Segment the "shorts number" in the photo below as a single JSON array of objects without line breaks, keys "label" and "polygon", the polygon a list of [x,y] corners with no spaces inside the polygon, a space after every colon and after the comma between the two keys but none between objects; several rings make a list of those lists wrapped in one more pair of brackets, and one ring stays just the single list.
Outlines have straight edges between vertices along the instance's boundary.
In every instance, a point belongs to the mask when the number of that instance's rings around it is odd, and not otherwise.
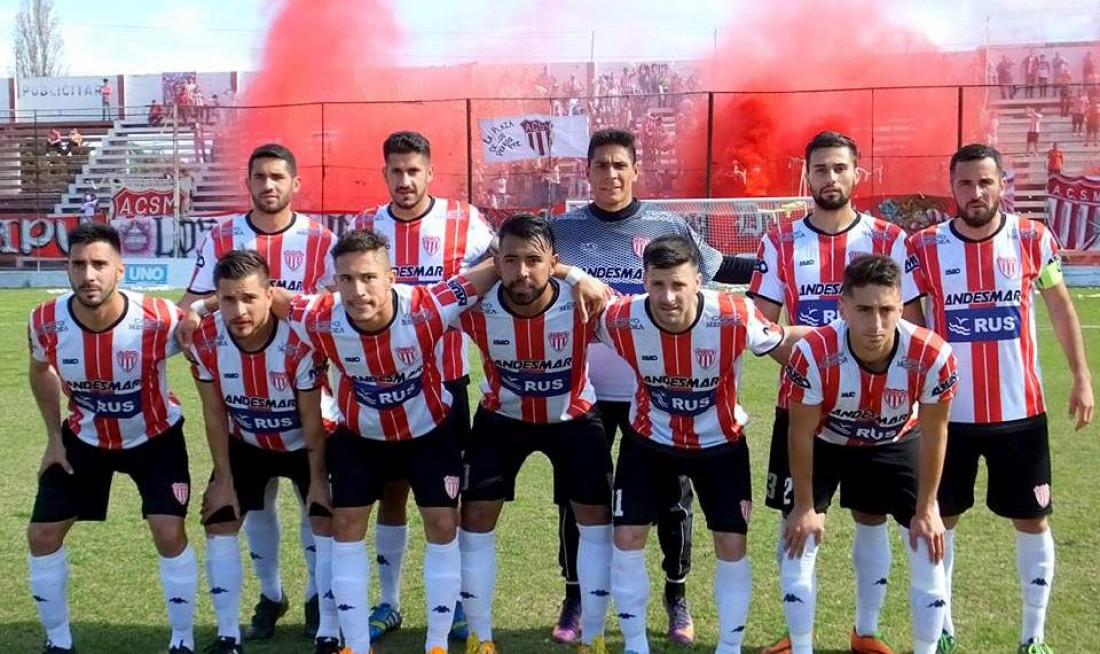
[{"label": "shorts number", "polygon": [[[787,505],[792,504],[793,486],[793,478],[789,477],[785,477],[783,481],[783,491],[782,504]],[[768,499],[775,500],[778,483],[778,476],[774,473],[769,473],[766,492]]]},{"label": "shorts number", "polygon": [[613,493],[612,510],[613,517],[623,517],[622,502],[622,489],[616,489]]}]

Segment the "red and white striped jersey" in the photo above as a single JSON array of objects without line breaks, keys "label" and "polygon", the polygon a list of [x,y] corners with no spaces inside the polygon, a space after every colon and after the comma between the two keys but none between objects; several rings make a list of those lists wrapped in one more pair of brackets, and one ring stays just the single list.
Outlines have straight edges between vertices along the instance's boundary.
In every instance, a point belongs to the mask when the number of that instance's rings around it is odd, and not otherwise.
[{"label": "red and white striped jersey", "polygon": [[[839,317],[838,304],[842,289],[844,270],[853,260],[868,254],[885,254],[902,266],[907,258],[905,232],[896,225],[860,212],[851,225],[842,232],[830,234],[819,231],[806,218],[772,228],[762,240],[758,249],[756,266],[747,295],[786,307],[787,324],[816,327],[826,325]],[[905,303],[920,297],[912,273],[903,270],[902,297]],[[780,392],[777,405],[786,408],[786,400]]]},{"label": "red and white striped jersey", "polygon": [[323,288],[334,284],[334,270],[330,251],[335,242],[334,234],[321,224],[295,212],[291,224],[277,233],[260,232],[253,224],[248,213],[230,217],[216,225],[206,236],[199,248],[192,279],[188,290],[192,293],[204,295],[215,292],[213,273],[216,262],[229,251],[242,249],[255,250],[268,262],[272,284],[300,294],[314,294]]},{"label": "red and white striped jersey", "polygon": [[[258,352],[246,352],[237,347],[219,311],[204,318],[193,338],[192,353],[192,374],[198,381],[213,383],[222,397],[228,413],[230,434],[254,446],[274,451],[291,451],[303,449],[306,443],[297,403],[297,391],[308,391],[323,387],[327,365],[324,357],[299,338],[286,321],[277,321],[269,341]],[[324,416],[326,403],[331,404],[331,397],[322,391],[322,412]]]},{"label": "red and white striped jersey", "polygon": [[790,401],[821,407],[821,418],[817,428],[817,436],[826,442],[850,446],[875,446],[904,441],[920,435],[916,404],[934,404],[951,401],[955,395],[958,381],[957,362],[949,345],[934,332],[903,320],[899,321],[896,332],[895,350],[885,371],[877,373],[869,371],[862,365],[850,348],[847,322],[841,319],[812,331],[797,344],[785,369],[781,392]]},{"label": "red and white striped jersey", "polygon": [[[434,198],[425,214],[413,220],[402,220],[394,217],[388,204],[362,213],[354,223],[357,229],[369,229],[387,237],[390,255],[397,282],[412,285],[436,284],[464,272],[485,257],[494,241],[494,232],[477,210],[466,202]],[[451,381],[470,374],[465,342],[460,331],[456,328],[444,338],[437,354],[442,365],[444,380]]]},{"label": "red and white striped jersey", "polygon": [[183,417],[178,402],[168,391],[166,376],[166,359],[180,352],[175,339],[175,331],[182,313],[173,303],[167,300],[119,289],[126,303],[123,313],[114,326],[99,332],[88,331],[72,314],[73,293],[68,293],[39,305],[31,312],[28,328],[31,355],[35,360],[50,364],[61,378],[63,391],[69,399],[67,425],[77,437],[89,444],[106,449],[127,449],[144,443],[175,425]]},{"label": "red and white striped jersey", "polygon": [[784,337],[782,328],[766,319],[750,299],[703,289],[700,293],[699,315],[692,328],[680,334],[671,334],[658,327],[649,315],[646,295],[617,299],[604,312],[597,327],[597,337],[617,352],[636,371],[637,389],[629,411],[633,431],[658,444],[693,450],[711,447],[738,440],[749,418],[737,401],[741,370],[741,354],[746,348],[758,355],[764,355],[779,345]]},{"label": "red and white striped jersey", "polygon": [[927,324],[952,345],[965,386],[951,406],[952,422],[988,424],[1029,418],[1045,412],[1038,352],[1034,299],[1045,271],[1052,272],[1055,280],[1061,279],[1059,247],[1043,224],[1007,212],[997,233],[981,242],[963,238],[954,228],[955,220],[923,230],[910,238],[914,269],[922,292],[928,295]]},{"label": "red and white striped jersey", "polygon": [[542,313],[533,317],[523,317],[511,314],[504,301],[502,284],[498,282],[477,305],[461,316],[461,326],[481,351],[485,376],[482,386],[481,407],[508,417],[530,423],[554,423],[575,419],[590,410],[597,398],[588,376],[587,345],[594,336],[595,321],[585,324],[572,296],[572,285],[551,279],[555,289],[554,299]]},{"label": "red and white striped jersey", "polygon": [[443,422],[450,410],[451,395],[443,385],[435,348],[450,324],[457,323],[458,315],[477,301],[474,288],[463,276],[430,286],[394,285],[394,318],[387,327],[375,333],[361,332],[347,314],[339,293],[299,297],[293,305],[290,318],[291,326],[316,349],[326,356],[339,373],[336,397],[340,421],[363,437],[376,440],[406,440],[424,435]]}]

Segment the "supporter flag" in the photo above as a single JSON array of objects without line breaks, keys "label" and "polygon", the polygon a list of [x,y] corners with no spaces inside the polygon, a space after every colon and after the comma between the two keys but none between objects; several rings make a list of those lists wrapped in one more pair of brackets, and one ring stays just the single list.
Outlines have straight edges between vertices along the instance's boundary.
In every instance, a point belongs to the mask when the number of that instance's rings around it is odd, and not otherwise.
[{"label": "supporter flag", "polygon": [[1063,248],[1073,250],[1081,250],[1100,249],[1098,238],[1100,234],[1100,177],[1076,176],[1072,177],[1059,174],[1052,174],[1049,179],[1047,189],[1048,198],[1047,203],[1048,223],[1055,237]]},{"label": "supporter flag", "polygon": [[528,114],[517,116],[489,118],[479,120],[479,129],[485,160],[490,163],[517,161],[549,156],[558,157],[586,157],[589,137],[588,118],[582,115],[556,116],[537,114]]}]

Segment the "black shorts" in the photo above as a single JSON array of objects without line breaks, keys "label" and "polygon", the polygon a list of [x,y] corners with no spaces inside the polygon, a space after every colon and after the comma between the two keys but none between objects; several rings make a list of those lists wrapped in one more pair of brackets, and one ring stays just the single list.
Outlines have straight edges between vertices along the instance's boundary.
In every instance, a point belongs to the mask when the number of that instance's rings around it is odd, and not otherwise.
[{"label": "black shorts", "polygon": [[443,383],[452,396],[451,412],[454,418],[454,428],[460,444],[460,449],[465,449],[465,445],[470,429],[470,409],[468,388],[469,384],[469,376],[464,376],[454,380]]},{"label": "black shorts", "polygon": [[308,453],[305,448],[295,451],[285,452],[262,449],[236,438],[232,438],[229,443],[230,468],[233,476],[234,487],[242,517],[250,511],[256,511],[265,509],[265,494],[268,483],[274,478],[282,477],[290,479],[295,486],[300,498],[303,502],[308,494],[310,482],[310,471]]},{"label": "black shorts", "polygon": [[994,514],[1011,519],[1032,519],[1052,514],[1051,483],[1052,479],[1047,420],[1044,413],[1033,418],[990,425],[949,423],[947,448],[939,498],[941,514],[947,516],[959,515],[974,506],[975,496],[974,490],[980,456],[985,458],[988,472],[987,506]]},{"label": "black shorts", "polygon": [[765,502],[766,506],[783,512],[787,515],[793,508],[793,483],[790,475],[788,438],[789,424],[789,410],[776,407],[773,425],[766,489]]},{"label": "black shorts", "polygon": [[[630,402],[606,401],[599,400],[596,404],[596,413],[600,421],[608,455],[609,461],[615,438],[617,432],[629,428],[629,416]],[[566,506],[570,501],[567,492],[568,480],[563,478],[564,471],[554,466],[553,471],[553,501],[555,505]]]},{"label": "black shorts", "polygon": [[190,479],[182,418],[177,424],[146,442],[130,449],[108,450],[81,441],[66,425],[62,425],[62,439],[73,474],[69,474],[58,465],[50,467],[40,476],[31,521],[38,523],[60,522],[74,518],[83,521],[102,521],[106,519],[113,473],[129,475],[136,485],[142,501],[142,516],[157,515],[186,516],[190,494]]},{"label": "black shorts", "polygon": [[464,457],[464,500],[479,501],[514,500],[516,478],[524,462],[533,452],[542,452],[550,461],[553,467],[556,488],[563,492],[564,500],[589,505],[609,505],[612,464],[601,422],[594,411],[573,420],[557,423],[531,424],[479,408],[476,414]]},{"label": "black shorts", "polygon": [[908,528],[916,510],[920,438],[912,438],[905,442],[863,447],[853,447],[830,443],[815,437],[813,460],[813,490],[815,509],[820,513],[826,512],[839,485],[841,507],[851,510],[873,515],[891,515],[903,527]]},{"label": "black shorts", "polygon": [[752,508],[749,449],[745,439],[700,451],[681,451],[670,447],[650,443],[631,431],[627,431],[621,441],[615,474],[612,504],[613,521],[615,525],[651,525],[681,499],[679,476],[691,478],[710,531],[746,534]]},{"label": "black shorts", "polygon": [[356,434],[342,424],[327,441],[326,458],[330,478],[332,506],[340,508],[368,506],[382,498],[385,485],[391,481],[407,480],[419,507],[458,507],[462,464],[458,441],[452,420],[449,418],[433,430],[419,437],[404,441],[382,441],[365,438]]}]

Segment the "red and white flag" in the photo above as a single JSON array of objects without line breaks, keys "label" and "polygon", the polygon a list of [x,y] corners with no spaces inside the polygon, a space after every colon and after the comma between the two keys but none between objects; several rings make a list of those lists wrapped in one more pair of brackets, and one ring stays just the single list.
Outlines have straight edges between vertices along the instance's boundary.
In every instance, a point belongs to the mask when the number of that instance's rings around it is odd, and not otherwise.
[{"label": "red and white flag", "polygon": [[1059,174],[1052,174],[1049,179],[1047,189],[1047,203],[1048,225],[1062,248],[1072,250],[1091,250],[1100,249],[1098,238],[1100,234],[1100,178],[1083,176],[1066,176]]}]

